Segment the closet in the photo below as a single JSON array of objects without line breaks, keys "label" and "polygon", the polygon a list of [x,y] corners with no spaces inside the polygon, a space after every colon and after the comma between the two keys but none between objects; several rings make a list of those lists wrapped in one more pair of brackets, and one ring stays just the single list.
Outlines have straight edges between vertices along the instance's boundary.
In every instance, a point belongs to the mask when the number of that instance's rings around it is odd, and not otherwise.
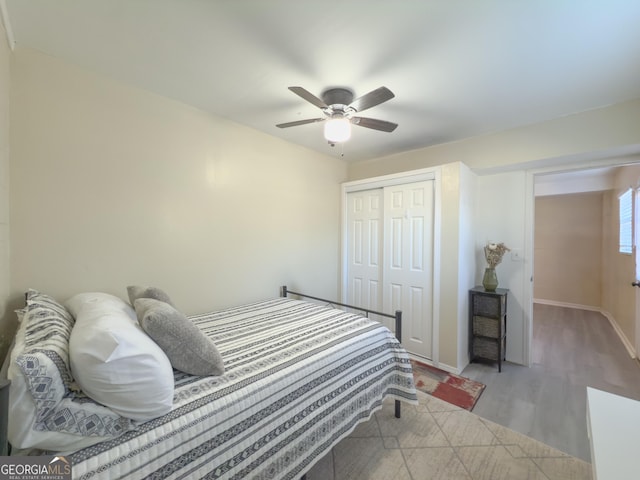
[{"label": "closet", "polygon": [[[407,351],[423,358],[432,359],[433,349],[433,304],[434,288],[433,281],[434,243],[435,179],[387,185],[371,188],[364,184],[346,191],[344,247],[345,251],[343,279],[347,283],[343,288],[347,303],[388,313],[403,310],[403,345]],[[393,330],[390,319],[376,318]]]}]

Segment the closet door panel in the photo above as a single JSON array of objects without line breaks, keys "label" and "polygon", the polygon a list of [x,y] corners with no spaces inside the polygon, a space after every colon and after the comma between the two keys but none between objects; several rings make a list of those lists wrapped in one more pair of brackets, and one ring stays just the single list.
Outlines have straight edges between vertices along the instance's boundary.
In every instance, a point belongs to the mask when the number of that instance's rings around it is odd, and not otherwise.
[{"label": "closet door panel", "polygon": [[434,195],[433,180],[389,187],[385,187],[384,234],[383,294],[385,311],[392,311],[399,309],[403,311],[403,344],[409,352],[430,359],[432,355],[433,291],[433,247]]},{"label": "closet door panel", "polygon": [[361,307],[379,311],[382,310],[382,293],[381,288],[382,274],[381,263],[383,254],[381,240],[383,236],[383,189],[378,189],[348,193],[347,198],[347,295],[346,303]]}]

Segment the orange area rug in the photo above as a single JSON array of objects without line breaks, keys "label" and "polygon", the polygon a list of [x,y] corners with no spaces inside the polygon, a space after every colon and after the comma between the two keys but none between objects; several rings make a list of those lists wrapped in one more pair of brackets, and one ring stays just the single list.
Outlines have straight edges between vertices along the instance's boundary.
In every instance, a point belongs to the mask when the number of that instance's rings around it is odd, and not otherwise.
[{"label": "orange area rug", "polygon": [[417,389],[429,394],[440,399],[470,411],[472,410],[484,389],[485,385],[479,382],[456,375],[426,364],[411,359],[413,371],[414,381]]}]

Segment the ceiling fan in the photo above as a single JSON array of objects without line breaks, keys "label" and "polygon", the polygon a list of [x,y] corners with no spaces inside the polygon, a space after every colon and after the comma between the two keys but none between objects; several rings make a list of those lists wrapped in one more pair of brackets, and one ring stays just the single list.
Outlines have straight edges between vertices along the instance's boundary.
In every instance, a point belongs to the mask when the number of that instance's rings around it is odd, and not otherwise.
[{"label": "ceiling fan", "polygon": [[321,99],[317,97],[302,87],[293,86],[288,89],[322,110],[325,117],[282,123],[275,126],[285,128],[307,124],[326,121],[324,131],[325,137],[330,145],[348,140],[351,134],[351,124],[385,132],[393,132],[398,125],[394,123],[378,119],[356,116],[355,114],[380,104],[394,98],[394,94],[386,87],[380,87],[354,100],[354,93],[346,88],[331,88],[324,91]]}]

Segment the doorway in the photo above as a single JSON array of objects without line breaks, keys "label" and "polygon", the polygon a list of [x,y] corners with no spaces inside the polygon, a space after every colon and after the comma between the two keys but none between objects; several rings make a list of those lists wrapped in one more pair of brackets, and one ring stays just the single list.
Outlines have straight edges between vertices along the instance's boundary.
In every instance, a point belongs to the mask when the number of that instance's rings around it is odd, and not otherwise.
[{"label": "doorway", "polygon": [[[531,297],[528,336],[525,346],[529,348],[526,358],[531,366],[532,358],[531,344],[534,320],[532,307],[534,302],[599,311],[608,319],[630,356],[635,356],[640,346],[640,289],[632,289],[631,283],[635,277],[635,265],[633,255],[624,255],[618,252],[618,194],[631,184],[637,185],[640,178],[640,166],[636,163],[620,163],[599,167],[560,171],[539,172],[530,174],[530,208],[527,213],[530,243],[528,253],[533,260],[529,262],[527,276],[531,278]],[[568,278],[557,288],[534,288],[534,280],[546,284],[550,272],[540,267],[541,258],[545,257],[544,249],[551,246],[540,242],[537,223],[536,196],[557,196],[558,202],[553,201],[544,207],[553,216],[564,208],[574,212],[575,216],[564,222],[556,221],[555,241],[559,243],[562,236],[569,249],[564,255],[560,251],[553,268],[560,273],[550,278],[557,281],[569,271],[577,274],[579,267],[570,267],[568,258],[598,267],[598,272],[591,274],[602,282],[598,292],[587,293],[597,286],[584,275],[578,275],[575,282]],[[588,216],[601,216],[601,234],[599,240],[595,239],[593,228],[580,223],[596,222]],[[576,256],[575,252],[584,250],[590,242],[596,250],[589,255]],[[595,245],[601,241],[600,253]],[[570,240],[572,228],[575,236]],[[575,284],[567,286],[570,281]],[[593,208],[588,206],[590,201]]]}]

